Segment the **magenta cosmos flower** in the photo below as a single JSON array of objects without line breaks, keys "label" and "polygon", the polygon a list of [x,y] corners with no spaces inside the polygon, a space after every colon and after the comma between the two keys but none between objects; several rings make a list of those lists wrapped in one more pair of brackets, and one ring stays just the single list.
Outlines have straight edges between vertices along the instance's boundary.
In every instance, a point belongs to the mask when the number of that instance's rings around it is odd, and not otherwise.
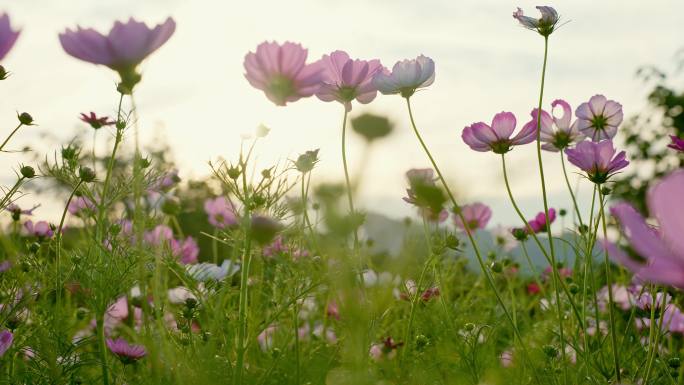
[{"label": "magenta cosmos flower", "polygon": [[114,125],[116,122],[112,120],[107,116],[102,116],[98,117],[95,113],[91,111],[90,114],[81,113],[80,120],[90,125],[94,129],[98,129],[107,126]]},{"label": "magenta cosmos flower", "polygon": [[350,111],[352,107],[351,102],[356,99],[359,103],[365,104],[369,103],[377,96],[377,88],[373,81],[373,77],[379,72],[384,70],[379,60],[374,59],[369,61],[356,59],[356,60],[351,59],[347,53],[343,51],[335,51],[328,55],[324,55],[319,62],[323,68],[323,81],[316,95],[320,100],[327,102],[336,101],[342,103],[345,107],[346,111]]},{"label": "magenta cosmos flower", "polygon": [[117,21],[106,36],[90,28],[83,29],[79,25],[75,30],[67,29],[58,36],[64,50],[70,55],[78,59],[95,64],[104,65],[120,73],[123,85],[130,90],[140,81],[140,76],[136,71],[138,65],[148,56],[163,45],[174,33],[176,26],[175,21],[169,17],[166,21],[151,28],[144,23],[131,18],[125,23]]},{"label": "magenta cosmos flower", "polygon": [[204,203],[204,210],[208,216],[208,220],[211,225],[219,229],[224,229],[236,225],[237,221],[233,204],[226,198],[222,196],[220,196],[214,199],[207,199]]},{"label": "magenta cosmos flower", "polygon": [[536,122],[532,121],[528,123],[522,128],[518,134],[511,138],[516,125],[516,119],[514,114],[510,112],[502,112],[495,115],[490,126],[483,122],[478,122],[464,128],[462,135],[463,141],[476,151],[485,152],[492,151],[498,154],[504,154],[512,149],[513,146],[526,144],[536,140]]},{"label": "magenta cosmos flower", "polygon": [[[542,148],[547,151],[556,152],[561,151],[575,143],[584,139],[584,135],[578,129],[577,120],[571,123],[572,114],[572,110],[569,104],[565,101],[561,99],[555,99],[551,105],[552,107],[551,114],[542,110],[542,120],[540,138],[543,143]],[[559,106],[562,110],[562,116],[556,117],[554,109]],[[533,120],[536,122],[537,116],[537,109],[534,109],[532,113]]]},{"label": "magenta cosmos flower", "polygon": [[391,72],[386,69],[377,73],[373,80],[377,89],[384,95],[399,94],[403,97],[407,98],[413,95],[417,89],[428,87],[435,81],[435,63],[431,58],[421,55],[414,59],[408,59],[397,62],[393,67]]},{"label": "magenta cosmos flower", "polygon": [[146,356],[146,350],[144,346],[140,345],[136,345],[130,344],[122,338],[114,339],[107,339],[106,344],[109,350],[118,357],[120,361],[124,364],[130,364],[135,362],[141,359]]},{"label": "magenta cosmos flower", "polygon": [[623,113],[621,104],[612,100],[608,100],[604,95],[593,95],[588,102],[583,103],[576,109],[577,127],[585,136],[590,138],[596,142],[606,139],[611,139],[616,135],[618,127],[623,122]]},{"label": "magenta cosmos flower", "polygon": [[491,218],[492,212],[490,208],[484,204],[478,202],[466,205],[460,207],[461,213],[465,221],[465,225],[458,214],[454,214],[454,222],[457,227],[462,230],[466,230],[465,226],[467,226],[469,230],[473,230],[484,229]]},{"label": "magenta cosmos flower", "polygon": [[624,234],[633,250],[644,259],[638,260],[634,259],[610,243],[606,244],[609,254],[616,260],[634,272],[637,277],[646,281],[666,284],[680,288],[684,288],[684,225],[684,202],[682,198],[684,194],[684,168],[670,174],[651,188],[647,195],[647,203],[650,214],[658,223],[658,227],[651,227],[639,213],[630,205],[626,203],[620,203],[611,208],[612,215],[617,218]]},{"label": "magenta cosmos flower", "polygon": [[671,143],[667,146],[670,148],[675,150],[679,152],[684,152],[684,139],[680,139],[679,137],[672,135],[670,135]]},{"label": "magenta cosmos flower", "polygon": [[630,163],[626,160],[625,151],[622,151],[616,155],[616,151],[611,140],[606,140],[599,142],[585,141],[578,143],[574,149],[566,149],[565,152],[570,162],[587,173],[587,177],[593,182],[599,184],[605,183],[608,179],[618,171],[626,167]]},{"label": "magenta cosmos flower", "polygon": [[[534,233],[546,232],[547,228],[547,218],[544,212],[539,212],[534,219],[527,221],[530,227]],[[553,223],[556,218],[556,210],[553,208],[549,208],[548,215],[549,223]]]},{"label": "magenta cosmos flower", "polygon": [[13,340],[13,334],[8,330],[3,330],[0,334],[0,357],[4,355],[9,348],[11,347]]},{"label": "magenta cosmos flower", "polygon": [[11,28],[9,16],[7,14],[3,14],[0,18],[0,60],[4,59],[4,58],[11,49],[15,43],[20,33],[18,29],[16,31]]},{"label": "magenta cosmos flower", "polygon": [[264,42],[257,46],[256,52],[249,52],[244,58],[245,77],[252,86],[263,91],[269,100],[280,106],[299,100],[300,98],[312,96],[320,86],[323,68],[319,62],[306,64],[308,50],[296,43],[286,42],[281,45],[275,42]]},{"label": "magenta cosmos flower", "polygon": [[514,18],[519,21],[522,26],[528,29],[536,31],[543,36],[548,36],[554,31],[560,19],[559,15],[555,9],[549,6],[537,6],[536,8],[541,12],[541,18],[537,19],[528,16],[524,16],[522,9],[518,8],[513,14]]},{"label": "magenta cosmos flower", "polygon": [[44,221],[39,221],[35,223],[29,220],[24,223],[24,226],[29,235],[37,237],[41,239],[47,238],[51,238],[54,234],[53,228],[48,222]]}]

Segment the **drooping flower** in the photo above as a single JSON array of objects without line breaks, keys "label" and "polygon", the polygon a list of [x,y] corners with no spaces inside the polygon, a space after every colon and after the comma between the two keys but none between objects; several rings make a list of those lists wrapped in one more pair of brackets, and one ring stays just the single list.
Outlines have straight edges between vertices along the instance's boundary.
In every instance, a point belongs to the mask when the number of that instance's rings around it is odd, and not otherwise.
[{"label": "drooping flower", "polygon": [[98,129],[107,126],[114,125],[116,122],[112,120],[107,116],[98,117],[94,112],[90,112],[90,114],[81,113],[80,120],[90,125],[94,129]]},{"label": "drooping flower", "polygon": [[684,139],[681,139],[678,137],[670,134],[671,142],[668,146],[668,147],[677,151],[681,153],[684,153]]},{"label": "drooping flower", "polygon": [[11,213],[12,219],[14,221],[19,221],[22,215],[26,215],[29,216],[33,215],[33,211],[40,205],[35,206],[30,209],[22,209],[15,203],[10,203],[10,204],[6,206],[5,210]]},{"label": "drooping flower", "polygon": [[9,16],[5,12],[0,18],[0,60],[4,59],[4,58],[11,49],[15,43],[20,33],[18,29],[16,31],[11,28]]},{"label": "drooping flower", "polygon": [[150,28],[144,23],[131,18],[125,23],[117,21],[106,36],[90,28],[83,29],[79,26],[74,30],[67,28],[59,37],[63,49],[70,55],[78,59],[95,64],[104,65],[116,71],[120,74],[123,85],[130,91],[142,79],[137,72],[138,65],[148,56],[163,45],[173,35],[176,25],[173,19],[169,18],[163,23]]},{"label": "drooping flower", "polygon": [[549,36],[555,29],[560,19],[559,15],[555,9],[549,6],[537,6],[536,8],[541,12],[541,18],[537,19],[530,17],[524,15],[522,9],[518,8],[513,14],[513,17],[519,21],[522,26],[528,29],[536,31],[543,36]]},{"label": "drooping flower", "polygon": [[[569,147],[574,143],[581,141],[585,136],[579,131],[577,120],[571,123],[572,113],[570,105],[565,101],[561,99],[557,99],[552,102],[552,111],[550,115],[545,111],[542,112],[540,140],[544,143],[541,148],[547,151],[556,152],[561,151]],[[557,106],[561,107],[563,114],[559,117],[555,117],[554,110]],[[537,108],[532,113],[533,120],[536,122],[537,117]]]},{"label": "drooping flower", "polygon": [[565,152],[570,162],[587,173],[587,177],[593,182],[597,184],[605,183],[608,179],[620,170],[626,167],[629,163],[626,159],[625,151],[620,151],[616,156],[616,151],[611,140],[605,140],[600,142],[584,141],[577,144],[574,149],[566,149]]},{"label": "drooping flower", "polygon": [[0,332],[0,357],[2,357],[11,346],[13,341],[13,333],[8,330],[4,330]]},{"label": "drooping flower", "polygon": [[367,61],[357,59],[353,61],[345,51],[335,51],[328,55],[324,55],[319,62],[322,66],[324,70],[322,83],[316,94],[319,99],[326,102],[338,101],[345,106],[346,111],[350,111],[352,107],[351,102],[356,99],[359,103],[365,104],[369,103],[377,96],[377,87],[373,81],[373,77],[383,69],[380,61],[376,59]]},{"label": "drooping flower", "polygon": [[106,344],[109,350],[118,357],[120,361],[124,364],[132,364],[146,356],[146,350],[143,345],[139,345],[129,344],[125,339],[121,338],[114,339],[107,339]]},{"label": "drooping flower", "polygon": [[52,227],[48,222],[44,221],[39,221],[35,223],[33,221],[29,220],[24,223],[24,226],[29,235],[37,237],[41,239],[51,238],[54,234],[54,231]]},{"label": "drooping flower", "polygon": [[495,115],[490,126],[483,122],[478,122],[464,128],[462,134],[463,141],[475,151],[484,152],[492,151],[498,154],[503,154],[511,150],[513,146],[526,144],[535,140],[536,136],[536,123],[529,122],[522,128],[518,134],[511,138],[517,122],[514,114],[509,112],[502,112]]},{"label": "drooping flower", "polygon": [[657,220],[659,227],[655,228],[646,223],[645,219],[630,205],[626,203],[619,203],[611,208],[611,213],[618,221],[623,233],[632,248],[640,258],[633,258],[608,241],[605,245],[611,257],[633,271],[636,277],[645,281],[664,284],[680,288],[684,288],[684,228],[684,202],[682,198],[684,194],[684,170],[680,169],[672,173],[656,184],[649,191],[647,197],[647,203],[650,215]]},{"label": "drooping flower", "polygon": [[577,129],[587,137],[592,139],[595,143],[605,139],[611,139],[616,135],[618,127],[623,122],[623,113],[621,104],[612,100],[608,100],[604,95],[593,95],[589,101],[581,104],[576,110],[575,114],[577,118]]},{"label": "drooping flower", "polygon": [[238,223],[235,214],[235,209],[231,201],[222,196],[220,196],[213,199],[207,199],[204,203],[204,209],[208,217],[209,223],[213,226],[220,229],[225,229]]},{"label": "drooping flower", "polygon": [[[547,228],[547,218],[545,212],[541,212],[536,215],[534,219],[527,221],[530,227],[534,233],[546,232]],[[553,208],[549,208],[548,213],[549,224],[553,223],[556,218],[556,210]]]},{"label": "drooping flower", "polygon": [[403,97],[407,98],[413,95],[417,89],[428,87],[435,81],[435,64],[432,59],[423,55],[419,55],[416,59],[406,59],[398,62],[393,66],[392,71],[384,70],[377,73],[374,77],[373,81],[378,90],[383,94],[387,95],[394,94],[399,94]]},{"label": "drooping flower", "polygon": [[298,43],[286,42],[281,45],[275,42],[264,42],[257,46],[256,52],[249,52],[244,58],[245,77],[252,86],[263,91],[269,100],[280,106],[284,106],[289,102],[293,102],[305,97],[313,96],[320,86],[323,68],[319,62],[305,64],[309,52]]},{"label": "drooping flower", "polygon": [[461,213],[465,222],[465,225],[457,214],[454,214],[453,220],[457,228],[465,231],[466,227],[471,231],[485,228],[491,217],[492,213],[491,209],[483,203],[476,202],[471,204],[464,205],[460,207]]}]

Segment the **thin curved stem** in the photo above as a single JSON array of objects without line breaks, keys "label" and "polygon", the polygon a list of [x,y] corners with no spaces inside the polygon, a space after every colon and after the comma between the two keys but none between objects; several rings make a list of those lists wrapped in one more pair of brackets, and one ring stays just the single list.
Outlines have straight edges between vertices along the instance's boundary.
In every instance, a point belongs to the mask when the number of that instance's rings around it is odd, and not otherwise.
[{"label": "thin curved stem", "polygon": [[97,240],[101,242],[103,227],[103,223],[105,212],[106,197],[111,179],[117,152],[120,144],[123,138],[123,130],[120,126],[122,111],[122,106],[124,94],[120,93],[117,111],[116,132],[115,140],[108,164],[102,189],[98,210],[99,210],[97,228]]},{"label": "thin curved stem", "polygon": [[[615,321],[613,308],[614,306],[614,301],[612,291],[613,284],[608,253],[606,248],[604,248],[604,262],[605,266],[606,282],[608,289],[609,308],[608,309],[610,326],[611,328],[611,341],[613,350],[614,366],[615,368],[617,381],[620,382],[621,378],[619,358],[619,353],[617,347],[617,339]],[[600,211],[601,220],[604,239],[607,239],[607,229],[604,206],[604,196],[600,184],[597,188],[599,193]]]},{"label": "thin curved stem", "polygon": [[[454,210],[462,223],[470,243],[474,251],[480,267],[495,295],[495,296],[507,319],[512,326],[515,334],[525,355],[529,356],[526,345],[518,329],[497,288],[493,278],[490,273],[485,264],[478,246],[466,221],[460,209],[460,206],[456,200],[448,185],[416,126],[409,98],[407,96],[406,100],[409,117],[414,132],[424,151],[428,157],[440,180],[448,196],[454,207]],[[532,366],[535,379],[539,382],[536,369]]]},{"label": "thin curved stem", "polygon": [[[346,107],[343,118],[342,131],[342,137],[341,144],[343,165],[345,178],[347,195],[350,212],[353,221],[355,221],[355,210],[353,200],[353,192],[348,170],[347,160],[346,153],[346,132],[347,120],[348,112]],[[359,247],[358,230],[355,226],[354,228],[354,255],[358,252]]]},{"label": "thin curved stem", "polygon": [[23,123],[19,123],[17,127],[13,130],[3,142],[4,143],[0,144],[0,151],[2,151],[5,146],[10,140],[13,136],[23,125]]}]

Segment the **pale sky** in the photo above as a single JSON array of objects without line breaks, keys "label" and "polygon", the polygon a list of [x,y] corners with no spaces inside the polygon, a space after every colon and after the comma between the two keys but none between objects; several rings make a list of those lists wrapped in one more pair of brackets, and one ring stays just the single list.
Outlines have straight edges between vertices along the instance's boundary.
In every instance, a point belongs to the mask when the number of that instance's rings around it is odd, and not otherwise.
[{"label": "pale sky", "polygon": [[[164,135],[173,148],[183,178],[196,177],[209,174],[208,161],[218,157],[235,158],[241,133],[250,132],[261,122],[273,128],[260,150],[262,165],[294,157],[306,150],[320,148],[321,162],[313,181],[338,180],[342,177],[340,151],[341,105],[311,98],[278,108],[243,79],[243,56],[264,40],[301,42],[312,61],[338,48],[348,51],[353,58],[378,59],[389,68],[398,60],[424,54],[436,60],[437,76],[433,87],[412,97],[417,122],[443,171],[459,191],[463,203],[481,201],[494,207],[493,223],[518,223],[506,200],[498,155],[472,152],[460,139],[462,127],[477,121],[489,122],[494,114],[502,110],[515,112],[520,128],[529,118],[529,112],[537,103],[543,44],[541,36],[520,27],[510,14],[520,5],[528,15],[537,16],[533,1],[473,0],[347,0],[231,1],[129,0],[3,1],[0,9],[9,12],[13,24],[24,30],[16,45],[3,63],[14,75],[0,84],[0,130],[7,131],[16,125],[15,111],[29,111],[40,125],[21,131],[11,146],[16,149],[39,140],[39,133],[49,133],[66,140],[85,126],[76,119],[80,111],[113,114],[118,99],[114,91],[115,74],[109,69],[78,61],[64,53],[56,37],[60,31],[78,24],[107,32],[114,20],[133,17],[156,25],[170,15],[178,22],[175,35],[143,64],[143,79],[136,91],[143,141],[149,141],[156,134]],[[627,117],[643,109],[647,88],[633,76],[637,67],[651,63],[670,68],[677,50],[684,46],[684,4],[681,0],[641,1],[570,1],[550,2],[568,23],[551,36],[545,107],[555,98],[564,98],[574,107],[598,92],[622,103]],[[352,116],[368,111],[389,115],[397,125],[394,136],[379,145],[365,171],[367,183],[359,194],[360,206],[398,218],[413,212],[401,199],[405,189],[404,171],[429,165],[409,127],[403,100],[396,96],[380,96],[369,106],[354,105]],[[509,154],[514,190],[529,218],[541,209],[534,145],[527,145]],[[553,206],[569,206],[557,154],[546,155],[546,171]],[[8,183],[9,169],[21,161],[20,155],[1,155],[2,183]],[[351,170],[356,170],[362,147],[361,141],[352,135],[349,143]],[[22,199],[28,207],[38,198],[29,196]],[[48,206],[38,215],[55,217]]]}]

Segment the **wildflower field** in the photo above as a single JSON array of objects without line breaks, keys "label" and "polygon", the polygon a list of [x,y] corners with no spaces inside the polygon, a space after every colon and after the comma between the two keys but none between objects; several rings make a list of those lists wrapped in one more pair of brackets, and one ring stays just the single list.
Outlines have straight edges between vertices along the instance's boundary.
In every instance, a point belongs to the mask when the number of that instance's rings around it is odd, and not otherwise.
[{"label": "wildflower field", "polygon": [[[120,20],[108,30],[66,25],[58,37],[65,61],[78,61],[83,71],[105,71],[116,81],[99,86],[111,99],[111,109],[98,112],[73,104],[74,120],[107,143],[105,148],[83,139],[54,144],[52,151],[33,155],[30,162],[11,163],[20,150],[12,144],[28,132],[42,130],[49,118],[18,110],[14,127],[0,127],[0,156],[8,185],[0,187],[0,384],[324,384],[328,385],[451,384],[635,384],[682,384],[681,356],[684,345],[684,175],[684,94],[667,85],[667,75],[654,68],[644,72],[661,79],[647,99],[655,118],[643,118],[623,109],[619,95],[603,95],[600,84],[588,84],[584,101],[544,93],[556,35],[572,32],[555,7],[514,9],[509,32],[536,37],[539,84],[527,111],[515,113],[500,105],[476,122],[455,122],[452,138],[471,149],[473,164],[443,163],[415,100],[432,97],[428,91],[439,81],[439,64],[427,52],[393,63],[336,49],[316,58],[300,42],[266,40],[244,53],[243,76],[251,91],[284,111],[302,99],[334,105],[340,176],[336,181],[317,171],[326,154],[302,133],[299,142],[311,150],[264,165],[259,156],[273,129],[255,118],[254,131],[232,140],[225,153],[208,155],[207,178],[181,180],[178,166],[140,140],[142,109],[134,96],[162,61],[140,66],[173,39],[178,25],[172,16],[160,21]],[[410,128],[410,144],[420,150],[419,168],[406,169],[404,203],[413,214],[402,220],[390,220],[372,211],[359,196],[360,185],[379,183],[352,166],[350,145],[361,142],[369,149],[379,147],[399,125]],[[486,158],[495,161],[507,210],[514,215],[512,224],[494,226],[492,205],[484,199],[465,197],[450,177]],[[28,54],[17,44],[31,25],[19,27],[6,12],[0,16],[0,87],[16,81],[23,68],[11,66],[11,56]],[[535,211],[527,213],[515,191],[522,173],[535,190]],[[363,109],[382,97],[394,101],[392,118]],[[550,204],[551,181],[561,180],[564,205]],[[47,196],[60,208],[55,220],[47,220]],[[534,162],[520,163],[513,153],[533,153]],[[562,170],[562,178],[549,178],[550,170]],[[13,105],[11,95],[3,93],[3,105]]]}]

